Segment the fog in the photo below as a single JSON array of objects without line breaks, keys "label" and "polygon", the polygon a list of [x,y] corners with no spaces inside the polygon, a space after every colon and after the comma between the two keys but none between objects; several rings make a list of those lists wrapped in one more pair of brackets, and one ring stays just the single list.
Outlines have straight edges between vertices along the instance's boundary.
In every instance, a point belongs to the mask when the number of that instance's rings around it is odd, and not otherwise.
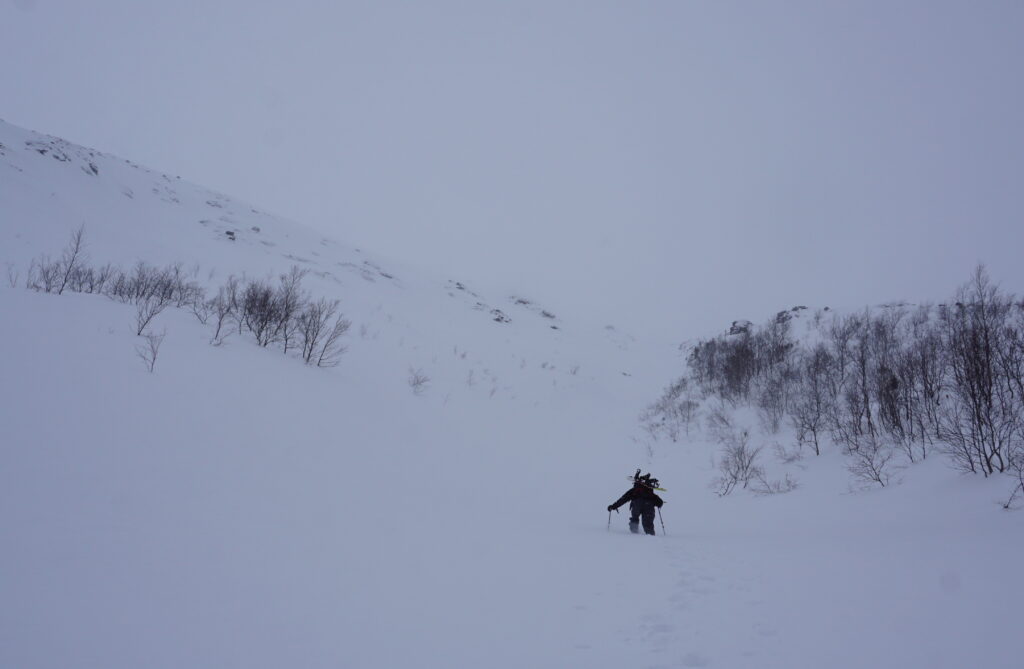
[{"label": "fog", "polygon": [[795,304],[849,308],[893,300],[942,299],[981,261],[1009,291],[1022,292],[1024,134],[1020,122],[1024,97],[1024,5],[1013,2],[645,2],[291,2],[90,0],[9,0],[0,4],[0,119],[91,146],[229,193],[384,256],[542,299],[562,313],[679,339],[723,329],[734,318],[760,320]]}]

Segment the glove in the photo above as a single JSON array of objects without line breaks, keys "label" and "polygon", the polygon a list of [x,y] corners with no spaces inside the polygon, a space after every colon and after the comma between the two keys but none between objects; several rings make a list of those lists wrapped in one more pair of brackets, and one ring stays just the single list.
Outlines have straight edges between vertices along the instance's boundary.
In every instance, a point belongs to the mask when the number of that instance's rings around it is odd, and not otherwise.
[{"label": "glove", "polygon": [[609,513],[613,510],[613,506],[611,505],[610,504],[607,508],[607,510]]}]

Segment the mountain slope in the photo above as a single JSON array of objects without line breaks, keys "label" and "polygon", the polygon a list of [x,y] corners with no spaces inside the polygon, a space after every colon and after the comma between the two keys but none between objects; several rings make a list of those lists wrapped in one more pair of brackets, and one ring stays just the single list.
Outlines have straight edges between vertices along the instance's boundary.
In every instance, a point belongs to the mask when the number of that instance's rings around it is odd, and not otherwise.
[{"label": "mountain slope", "polygon": [[[58,253],[70,231],[84,223],[93,262],[181,262],[213,285],[231,273],[265,277],[297,264],[310,270],[307,285],[316,294],[339,298],[354,324],[338,368],[317,370],[238,336],[211,347],[209,330],[182,309],[161,313],[153,327],[168,332],[152,375],[135,356],[134,309],[94,295],[50,295],[0,286],[0,429],[4,467],[0,468],[0,666],[20,667],[564,667],[568,666],[907,667],[1016,666],[1014,612],[1022,588],[1013,578],[1024,535],[1020,515],[996,513],[984,481],[961,479],[934,462],[909,472],[904,486],[866,495],[838,495],[829,454],[808,464],[797,492],[768,499],[717,498],[709,492],[708,444],[648,445],[638,431],[636,416],[679,363],[673,351],[616,330],[591,329],[508,295],[483,292],[464,280],[397,267],[221,196],[91,151],[0,123],[0,259],[23,274],[34,256]],[[641,465],[651,467],[669,489],[663,518],[669,535],[653,539],[628,535],[623,514],[607,516],[604,508],[629,486],[625,476]],[[408,368],[421,369],[432,381],[419,396],[408,385]]]}]

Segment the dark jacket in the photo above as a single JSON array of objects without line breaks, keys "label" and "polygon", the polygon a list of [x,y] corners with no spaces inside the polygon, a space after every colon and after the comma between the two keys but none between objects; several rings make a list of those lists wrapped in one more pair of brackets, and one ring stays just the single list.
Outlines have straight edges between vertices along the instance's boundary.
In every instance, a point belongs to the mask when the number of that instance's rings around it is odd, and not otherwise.
[{"label": "dark jacket", "polygon": [[663,504],[663,500],[651,489],[641,484],[636,484],[629,490],[610,506],[610,510],[615,510],[627,502],[634,503],[638,505],[652,505],[660,508]]}]

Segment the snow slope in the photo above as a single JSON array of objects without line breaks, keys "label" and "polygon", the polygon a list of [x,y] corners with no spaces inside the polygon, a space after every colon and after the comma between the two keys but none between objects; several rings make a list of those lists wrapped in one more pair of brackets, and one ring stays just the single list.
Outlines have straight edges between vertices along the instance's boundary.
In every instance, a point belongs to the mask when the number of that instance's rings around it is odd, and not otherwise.
[{"label": "snow slope", "polygon": [[[483,291],[468,279],[397,266],[220,195],[96,152],[0,123],[0,262],[23,276],[33,256],[58,253],[71,230],[84,223],[92,262],[179,262],[213,284],[231,273],[265,277],[297,264],[312,271],[306,285],[316,294],[339,298],[353,325],[340,366],[317,370],[237,336],[210,347],[210,330],[183,311],[167,311],[154,324],[168,333],[152,375],[135,356],[134,309],[94,295],[47,295],[0,285],[0,632],[0,667],[122,667],[1019,667],[1019,557],[1024,546],[1024,520],[994,505],[1004,489],[955,475],[936,461],[906,472],[904,485],[866,494],[845,494],[832,453],[804,465],[800,489],[784,496],[716,498],[708,489],[710,444],[648,444],[638,429],[637,416],[682,365],[675,348],[564,315],[540,301],[522,304],[508,291]],[[663,515],[668,534],[654,539],[627,534],[624,513],[609,520],[604,508],[629,487],[625,478],[638,466],[652,469],[669,489]],[[406,381],[411,367],[431,377],[427,391],[416,396]]]}]

